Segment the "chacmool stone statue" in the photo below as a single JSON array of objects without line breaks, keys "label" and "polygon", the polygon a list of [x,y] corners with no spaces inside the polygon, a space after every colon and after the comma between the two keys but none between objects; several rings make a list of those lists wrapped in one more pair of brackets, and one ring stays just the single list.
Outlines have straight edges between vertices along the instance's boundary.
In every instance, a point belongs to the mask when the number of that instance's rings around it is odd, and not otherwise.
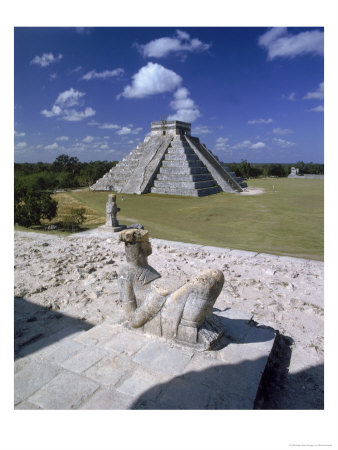
[{"label": "chacmool stone statue", "polygon": [[143,328],[143,332],[176,340],[195,347],[199,350],[205,350],[210,348],[219,340],[223,333],[223,329],[218,325],[216,316],[212,316],[213,306],[222,289],[224,281],[224,276],[222,272],[216,269],[208,269],[201,272],[196,277],[173,292],[165,290],[158,285],[157,280],[162,277],[155,269],[148,264],[147,258],[152,252],[148,231],[140,229],[128,229],[120,232],[119,241],[125,243],[125,249],[127,264],[121,268],[119,275],[119,290],[124,312],[124,318],[127,322],[127,326],[134,328]]}]

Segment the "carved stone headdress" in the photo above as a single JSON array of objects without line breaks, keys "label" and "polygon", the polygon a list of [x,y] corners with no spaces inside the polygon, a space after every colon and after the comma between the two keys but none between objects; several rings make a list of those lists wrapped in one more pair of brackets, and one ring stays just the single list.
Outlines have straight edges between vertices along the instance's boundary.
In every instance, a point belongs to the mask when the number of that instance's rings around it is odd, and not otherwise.
[{"label": "carved stone headdress", "polygon": [[131,244],[134,244],[144,242],[149,242],[149,234],[148,230],[136,229],[126,229],[128,230],[124,230],[119,233],[119,242],[123,242]]}]

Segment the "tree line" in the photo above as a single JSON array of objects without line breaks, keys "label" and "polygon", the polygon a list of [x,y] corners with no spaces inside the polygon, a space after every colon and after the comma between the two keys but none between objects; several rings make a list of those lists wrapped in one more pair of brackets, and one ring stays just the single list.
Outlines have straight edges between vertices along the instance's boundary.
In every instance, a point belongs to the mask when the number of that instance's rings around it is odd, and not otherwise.
[{"label": "tree line", "polygon": [[300,161],[294,164],[268,163],[260,163],[262,164],[251,163],[246,160],[243,160],[239,163],[223,163],[223,165],[229,167],[237,176],[245,178],[274,177],[287,177],[291,172],[291,167],[299,168],[299,174],[324,174],[324,164],[314,163],[313,162],[307,163]]},{"label": "tree line", "polygon": [[18,179],[25,184],[39,190],[50,190],[81,187],[85,186],[89,187],[93,184],[113,167],[117,164],[117,161],[110,162],[106,161],[102,161],[80,162],[78,158],[62,154],[57,157],[53,163],[45,163],[41,162],[35,163],[15,163],[14,168],[15,184]]},{"label": "tree line", "polygon": [[[27,227],[41,224],[41,220],[50,220],[57,216],[57,201],[52,198],[51,194],[54,190],[87,186],[88,187],[101,177],[117,164],[117,161],[110,162],[106,161],[92,161],[88,163],[81,163],[77,157],[72,157],[64,154],[57,157],[53,163],[14,163],[14,223]],[[65,217],[62,227],[66,229],[73,229],[79,226],[84,220],[84,210],[73,209],[69,217]]]}]

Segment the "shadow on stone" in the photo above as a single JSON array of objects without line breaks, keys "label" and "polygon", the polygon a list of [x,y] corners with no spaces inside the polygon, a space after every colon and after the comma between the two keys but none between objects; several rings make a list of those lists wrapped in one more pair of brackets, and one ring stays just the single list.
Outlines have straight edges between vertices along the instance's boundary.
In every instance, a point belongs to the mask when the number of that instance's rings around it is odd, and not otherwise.
[{"label": "shadow on stone", "polygon": [[130,409],[139,409],[168,410],[175,409],[194,410],[227,409],[242,410],[253,409],[260,378],[266,361],[265,357],[250,361],[244,361],[238,364],[219,364],[202,371],[191,371],[176,377],[168,382],[157,385],[143,393],[135,400]]},{"label": "shadow on stone", "polygon": [[39,350],[77,332],[89,330],[95,324],[88,323],[64,314],[53,311],[31,302],[23,298],[14,297],[14,357],[17,359]]},{"label": "shadow on stone", "polygon": [[288,371],[292,353],[291,346],[293,342],[289,337],[277,334],[273,348],[262,377],[255,403],[255,409],[278,409],[303,410],[324,409],[324,365],[321,364],[293,374]]},{"label": "shadow on stone", "polygon": [[276,409],[291,410],[313,410],[324,409],[324,369],[322,364],[294,374],[289,374],[288,370],[291,354],[291,339],[279,334],[267,363],[265,358],[260,358],[253,360],[245,360],[238,364],[223,364],[219,362],[206,370],[188,372],[169,381],[155,386],[141,394],[131,405],[130,409],[166,410],[182,409],[187,410],[215,409],[244,410],[259,409],[272,410]]}]

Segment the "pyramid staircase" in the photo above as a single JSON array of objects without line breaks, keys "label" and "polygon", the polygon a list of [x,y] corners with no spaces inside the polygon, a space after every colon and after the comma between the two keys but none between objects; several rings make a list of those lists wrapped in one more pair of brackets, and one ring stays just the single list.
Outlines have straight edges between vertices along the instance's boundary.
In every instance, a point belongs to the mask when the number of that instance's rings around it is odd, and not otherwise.
[{"label": "pyramid staircase", "polygon": [[205,166],[185,140],[180,136],[175,136],[172,141],[166,153],[158,174],[151,189],[151,193],[164,194],[168,194],[186,196],[202,196],[214,194],[220,192],[221,190]]},{"label": "pyramid staircase", "polygon": [[243,180],[221,164],[215,156],[197,138],[190,135],[190,124],[177,121],[163,122],[153,122],[151,125],[152,133],[128,155],[92,186],[90,190],[113,190],[117,192],[132,194],[152,193],[199,197],[218,193],[222,191],[227,192],[241,192],[247,185]]}]

